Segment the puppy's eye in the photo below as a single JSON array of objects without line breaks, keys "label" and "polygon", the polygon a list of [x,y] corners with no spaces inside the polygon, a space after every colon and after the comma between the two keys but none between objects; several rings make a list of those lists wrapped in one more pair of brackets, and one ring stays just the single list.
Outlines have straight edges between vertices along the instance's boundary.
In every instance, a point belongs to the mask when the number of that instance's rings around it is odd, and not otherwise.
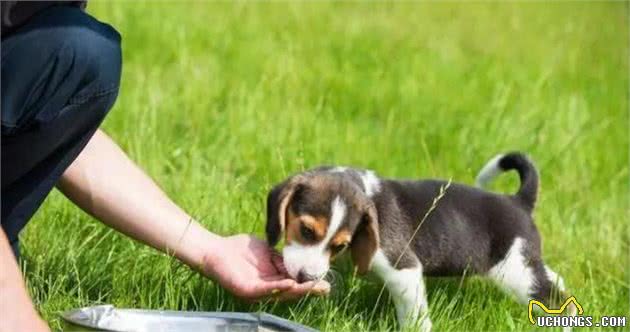
[{"label": "puppy's eye", "polygon": [[315,232],[311,229],[302,224],[300,228],[300,231],[302,238],[308,241],[314,241],[315,239]]},{"label": "puppy's eye", "polygon": [[334,245],[331,247],[331,252],[333,256],[337,255],[343,251],[348,247],[348,244],[346,243],[342,244]]}]

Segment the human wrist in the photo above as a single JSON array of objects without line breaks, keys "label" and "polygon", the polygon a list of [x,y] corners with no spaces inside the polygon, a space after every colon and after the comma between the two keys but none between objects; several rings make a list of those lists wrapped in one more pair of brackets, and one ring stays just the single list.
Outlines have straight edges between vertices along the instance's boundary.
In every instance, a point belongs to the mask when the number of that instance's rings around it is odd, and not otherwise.
[{"label": "human wrist", "polygon": [[191,223],[181,239],[181,243],[175,249],[177,257],[183,262],[192,268],[198,270],[205,272],[206,265],[210,262],[215,263],[220,257],[219,253],[223,251],[223,242],[224,238],[209,231],[195,221],[191,221]]},{"label": "human wrist", "polygon": [[213,233],[208,242],[204,243],[203,248],[199,251],[198,260],[198,266],[200,271],[207,277],[216,278],[216,272],[219,267],[224,264],[225,252],[229,250],[226,239],[225,237],[214,234]]}]

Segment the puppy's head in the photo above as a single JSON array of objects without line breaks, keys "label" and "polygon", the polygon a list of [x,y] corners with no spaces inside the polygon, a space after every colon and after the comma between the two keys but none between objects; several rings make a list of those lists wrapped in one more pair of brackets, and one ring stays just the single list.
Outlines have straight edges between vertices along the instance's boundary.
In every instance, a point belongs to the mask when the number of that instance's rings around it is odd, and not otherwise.
[{"label": "puppy's head", "polygon": [[372,258],[379,245],[377,213],[374,204],[367,193],[366,186],[359,171],[341,171],[329,168],[322,168],[295,175],[272,189],[267,197],[267,221],[266,230],[268,242],[273,246],[279,241],[281,236],[285,235],[285,246],[283,250],[284,264],[291,277],[299,281],[316,280],[322,278],[329,270],[330,262],[347,248],[351,249],[353,261],[360,273],[366,273]]}]

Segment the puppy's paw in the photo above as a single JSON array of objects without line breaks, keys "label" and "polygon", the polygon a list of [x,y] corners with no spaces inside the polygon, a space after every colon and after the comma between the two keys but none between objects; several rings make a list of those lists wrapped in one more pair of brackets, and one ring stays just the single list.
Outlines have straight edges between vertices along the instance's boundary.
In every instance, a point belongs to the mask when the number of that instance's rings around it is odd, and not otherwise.
[{"label": "puppy's paw", "polygon": [[430,332],[432,329],[432,323],[429,317],[427,316],[422,318],[414,320],[407,320],[401,323],[400,328],[403,331],[413,331]]},{"label": "puppy's paw", "polygon": [[423,332],[430,332],[432,329],[432,324],[431,320],[427,317],[425,317],[420,323],[420,331]]}]

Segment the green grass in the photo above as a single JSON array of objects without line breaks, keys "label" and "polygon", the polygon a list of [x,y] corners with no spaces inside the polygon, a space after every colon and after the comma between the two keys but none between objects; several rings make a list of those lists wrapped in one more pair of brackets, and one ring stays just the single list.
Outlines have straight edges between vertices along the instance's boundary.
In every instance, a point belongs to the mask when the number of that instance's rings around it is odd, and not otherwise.
[{"label": "green grass", "polygon": [[[112,2],[89,3],[89,12],[116,27],[123,36],[124,67],[121,93],[103,128],[180,204],[210,229],[221,234],[249,232],[263,236],[266,191],[289,174],[321,164],[346,164],[369,168],[389,177],[438,177],[471,184],[479,168],[496,153],[517,149],[527,152],[540,167],[542,188],[535,218],[544,241],[544,258],[564,279],[588,315],[629,315],[628,140],[628,3],[546,2],[416,3],[332,3]],[[393,304],[387,296],[373,308],[382,285],[376,278],[356,279],[349,273],[339,274],[331,297],[286,304],[245,304],[175,261],[102,226],[54,192],[23,233],[23,256],[28,285],[43,316],[56,328],[61,328],[59,313],[70,308],[106,303],[126,307],[213,311],[264,310],[326,331],[390,330],[395,328]],[[428,279],[428,297],[435,331],[531,330],[525,309],[483,279]],[[514,175],[502,177],[493,190],[512,193],[519,182]]]}]

